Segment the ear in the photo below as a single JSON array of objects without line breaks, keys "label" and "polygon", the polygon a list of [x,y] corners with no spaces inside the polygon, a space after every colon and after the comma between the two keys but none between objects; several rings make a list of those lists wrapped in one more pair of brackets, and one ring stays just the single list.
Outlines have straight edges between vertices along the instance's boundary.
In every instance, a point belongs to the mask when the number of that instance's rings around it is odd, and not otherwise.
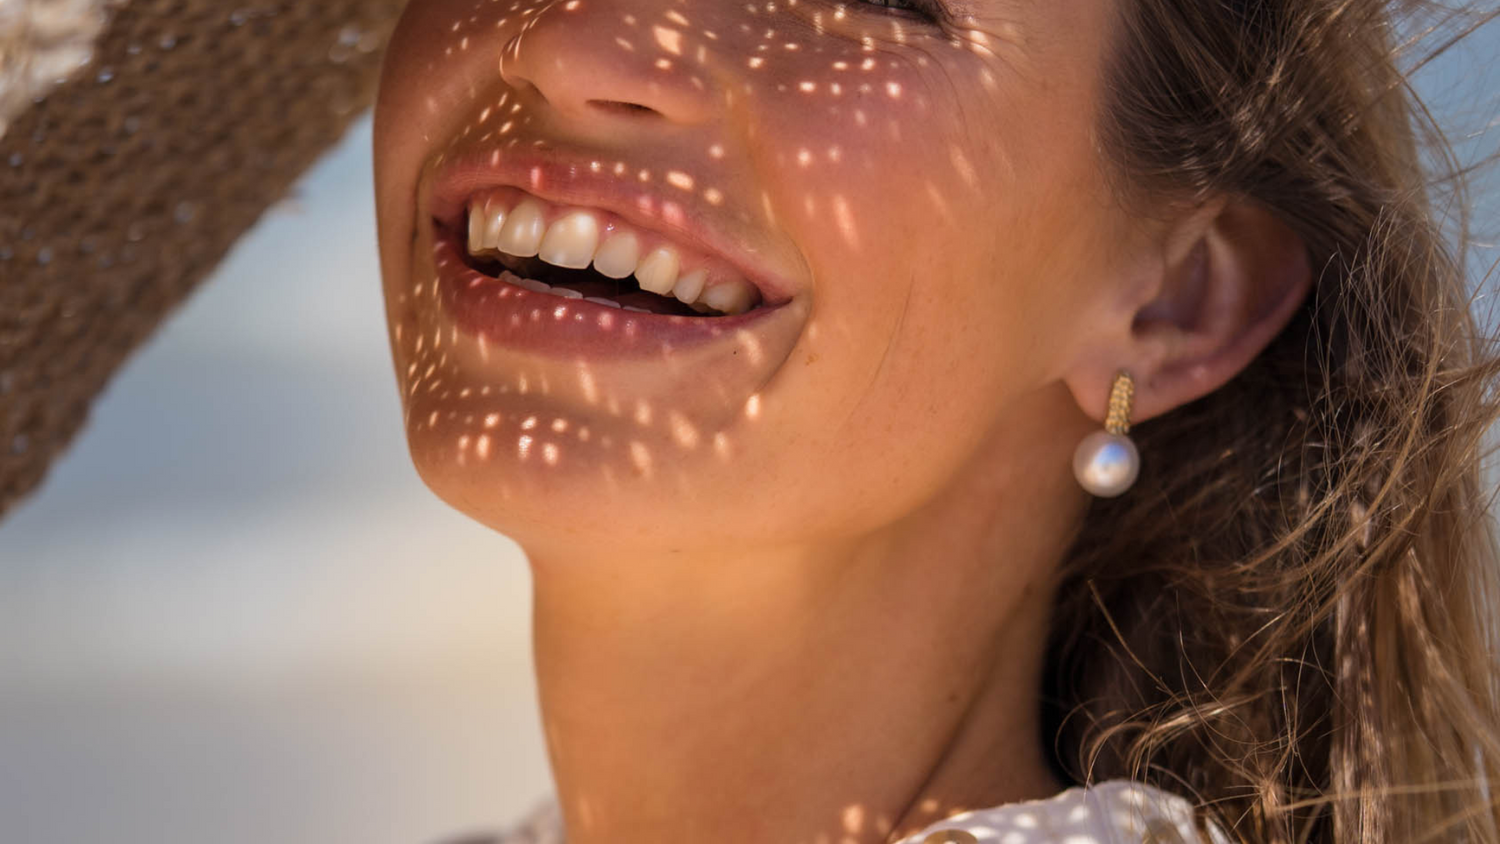
[{"label": "ear", "polygon": [[1258,202],[1221,196],[1190,213],[1147,240],[1147,282],[1134,287],[1142,293],[1115,301],[1103,315],[1104,321],[1064,379],[1084,413],[1102,424],[1116,371],[1126,369],[1136,381],[1130,422],[1141,422],[1207,395],[1232,379],[1283,329],[1312,286],[1306,245],[1294,231]]}]

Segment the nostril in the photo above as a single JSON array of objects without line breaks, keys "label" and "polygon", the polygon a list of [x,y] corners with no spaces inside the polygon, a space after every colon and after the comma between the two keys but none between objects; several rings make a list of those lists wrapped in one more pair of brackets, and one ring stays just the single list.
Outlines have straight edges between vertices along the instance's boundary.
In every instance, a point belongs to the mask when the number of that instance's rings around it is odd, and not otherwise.
[{"label": "nostril", "polygon": [[596,99],[587,100],[587,104],[602,111],[619,114],[632,115],[643,113],[655,113],[655,109],[635,103],[619,101]]}]

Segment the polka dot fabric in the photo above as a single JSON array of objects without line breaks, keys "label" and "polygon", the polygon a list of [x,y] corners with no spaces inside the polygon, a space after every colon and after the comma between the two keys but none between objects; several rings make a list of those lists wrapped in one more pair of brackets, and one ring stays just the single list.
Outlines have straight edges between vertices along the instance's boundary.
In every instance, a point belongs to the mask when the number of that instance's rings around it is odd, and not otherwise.
[{"label": "polka dot fabric", "polygon": [[1010,804],[957,814],[899,842],[903,844],[928,844],[928,839],[943,840],[943,834],[953,830],[969,834],[977,844],[1229,844],[1230,839],[1214,827],[1205,834],[1197,833],[1191,804],[1182,797],[1145,784],[1123,780],[1110,780],[1088,788],[1073,787],[1047,799]]},{"label": "polka dot fabric", "polygon": [[[1072,787],[1050,798],[1010,804],[954,815],[902,840],[898,844],[1116,844],[1230,844],[1231,839],[1216,827],[1210,826],[1206,834],[1197,833],[1191,805],[1185,798],[1145,784],[1126,780],[1111,780],[1089,787]],[[561,816],[554,799],[539,804],[523,821],[501,835],[451,839],[440,844],[564,844]]]}]

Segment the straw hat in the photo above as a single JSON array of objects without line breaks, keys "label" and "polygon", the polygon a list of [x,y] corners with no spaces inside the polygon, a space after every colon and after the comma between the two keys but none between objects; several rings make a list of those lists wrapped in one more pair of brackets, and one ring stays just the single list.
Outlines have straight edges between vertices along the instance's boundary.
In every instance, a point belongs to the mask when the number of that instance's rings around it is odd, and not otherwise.
[{"label": "straw hat", "polygon": [[93,400],[126,357],[220,260],[237,239],[372,101],[381,51],[405,0],[0,0],[0,400],[0,514],[33,489],[82,425]]}]

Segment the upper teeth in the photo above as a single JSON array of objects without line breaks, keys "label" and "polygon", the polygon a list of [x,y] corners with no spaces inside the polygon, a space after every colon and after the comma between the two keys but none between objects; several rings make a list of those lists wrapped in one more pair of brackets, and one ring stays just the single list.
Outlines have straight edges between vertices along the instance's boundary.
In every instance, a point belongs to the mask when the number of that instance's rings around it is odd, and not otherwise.
[{"label": "upper teeth", "polygon": [[467,248],[471,255],[498,252],[520,257],[536,256],[550,264],[579,270],[592,264],[596,271],[611,278],[624,278],[634,274],[641,288],[664,296],[671,295],[700,311],[705,308],[732,315],[748,310],[757,300],[757,289],[743,278],[720,278],[710,285],[708,267],[696,267],[683,272],[684,254],[670,244],[656,244],[643,254],[640,236],[617,225],[604,234],[600,215],[584,209],[567,210],[547,225],[544,205],[532,198],[524,198],[512,206],[499,196],[474,202],[469,209]]}]

